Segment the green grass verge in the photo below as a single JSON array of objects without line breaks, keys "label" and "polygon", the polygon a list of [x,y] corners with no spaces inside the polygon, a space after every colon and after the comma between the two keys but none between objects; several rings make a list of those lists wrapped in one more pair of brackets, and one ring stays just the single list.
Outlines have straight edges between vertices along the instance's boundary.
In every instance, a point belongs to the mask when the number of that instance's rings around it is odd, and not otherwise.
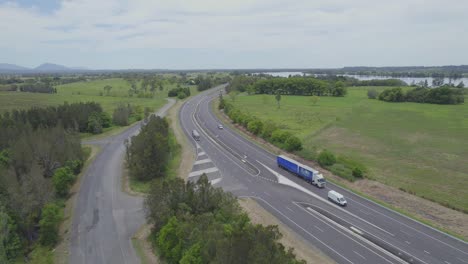
[{"label": "green grass verge", "polygon": [[381,90],[386,87],[354,87],[348,89],[348,95],[342,98],[330,97],[321,97],[315,105],[309,96],[282,96],[280,109],[278,109],[273,95],[239,95],[232,103],[238,108],[263,120],[272,120],[282,128],[301,138],[305,150],[297,153],[308,158],[304,153],[316,149],[327,149],[339,156],[365,166],[368,170],[367,174],[370,178],[457,210],[468,212],[468,189],[463,187],[468,184],[468,132],[468,104],[458,105],[442,105],[407,103],[391,103],[367,99],[367,89]]},{"label": "green grass verge", "polygon": [[142,241],[136,238],[132,238],[132,244],[141,262],[141,264],[150,264],[151,262],[146,256],[146,254],[144,254],[144,250],[143,248]]}]

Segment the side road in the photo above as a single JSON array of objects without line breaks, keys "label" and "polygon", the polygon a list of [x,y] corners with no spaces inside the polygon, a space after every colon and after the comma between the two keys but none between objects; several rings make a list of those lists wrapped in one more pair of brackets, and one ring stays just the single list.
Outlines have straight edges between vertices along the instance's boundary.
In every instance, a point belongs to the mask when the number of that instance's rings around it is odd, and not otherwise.
[{"label": "side road", "polygon": [[[121,191],[122,164],[125,152],[125,140],[138,133],[142,123],[138,123],[119,134],[108,138],[84,142],[82,143],[101,146],[101,151],[96,157],[94,161],[85,171],[74,209],[71,232],[70,245],[70,264],[99,263],[139,263],[140,261],[133,248],[131,238],[145,222],[142,206],[143,198],[131,196]],[[172,98],[168,103],[155,114],[162,116],[176,102]]]}]

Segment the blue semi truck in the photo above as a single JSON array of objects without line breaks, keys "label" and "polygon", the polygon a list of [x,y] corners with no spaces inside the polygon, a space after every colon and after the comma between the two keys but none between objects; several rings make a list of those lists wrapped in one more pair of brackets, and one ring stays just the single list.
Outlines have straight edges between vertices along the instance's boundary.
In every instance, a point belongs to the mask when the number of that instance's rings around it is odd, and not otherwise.
[{"label": "blue semi truck", "polygon": [[284,169],[302,178],[308,182],[321,188],[325,187],[325,183],[326,183],[325,179],[322,174],[312,168],[302,164],[294,160],[280,154],[277,158],[277,163],[279,167]]}]

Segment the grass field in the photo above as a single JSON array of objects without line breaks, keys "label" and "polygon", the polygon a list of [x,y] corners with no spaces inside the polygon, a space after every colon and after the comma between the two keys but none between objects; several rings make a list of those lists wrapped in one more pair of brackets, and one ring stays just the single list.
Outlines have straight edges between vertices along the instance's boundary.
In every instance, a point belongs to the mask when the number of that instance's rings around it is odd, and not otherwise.
[{"label": "grass field", "polygon": [[238,107],[264,120],[269,119],[281,124],[282,128],[292,132],[303,140],[305,149],[329,149],[340,155],[360,162],[367,167],[369,176],[381,182],[442,204],[468,212],[468,140],[468,104],[460,105],[439,105],[408,103],[390,103],[367,99],[367,87],[348,88],[348,94],[345,98],[321,97],[315,105],[309,97],[293,96],[283,96],[281,100],[281,109],[277,109],[274,96],[261,95],[247,96],[238,96],[233,103]]},{"label": "grass field", "polygon": [[[12,109],[26,109],[32,107],[37,107],[63,104],[66,100],[68,103],[94,101],[100,103],[105,111],[111,113],[116,106],[120,103],[129,103],[133,105],[138,105],[142,107],[150,107],[154,109],[158,108],[166,102],[167,93],[168,89],[175,87],[177,85],[165,85],[163,91],[157,91],[154,98],[146,98],[128,97],[128,90],[130,86],[125,80],[117,78],[111,79],[96,80],[87,82],[79,82],[62,85],[57,86],[57,94],[26,93],[18,92],[0,92],[0,113]],[[104,93],[103,86],[109,85],[113,87],[108,96],[100,96],[100,93]],[[191,89],[192,93],[196,92],[195,85]]]}]

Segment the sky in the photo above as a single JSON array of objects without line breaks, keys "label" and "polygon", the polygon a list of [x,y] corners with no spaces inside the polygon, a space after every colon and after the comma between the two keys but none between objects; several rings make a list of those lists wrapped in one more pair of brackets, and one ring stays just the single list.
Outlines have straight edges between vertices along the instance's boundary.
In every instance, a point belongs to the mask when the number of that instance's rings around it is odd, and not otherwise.
[{"label": "sky", "polygon": [[246,0],[19,0],[0,0],[0,63],[10,63],[28,67],[34,67],[45,62],[55,63],[73,67],[85,67],[93,69],[176,69],[255,68],[334,68],[348,66],[424,66],[468,64],[468,1],[464,0]]}]

